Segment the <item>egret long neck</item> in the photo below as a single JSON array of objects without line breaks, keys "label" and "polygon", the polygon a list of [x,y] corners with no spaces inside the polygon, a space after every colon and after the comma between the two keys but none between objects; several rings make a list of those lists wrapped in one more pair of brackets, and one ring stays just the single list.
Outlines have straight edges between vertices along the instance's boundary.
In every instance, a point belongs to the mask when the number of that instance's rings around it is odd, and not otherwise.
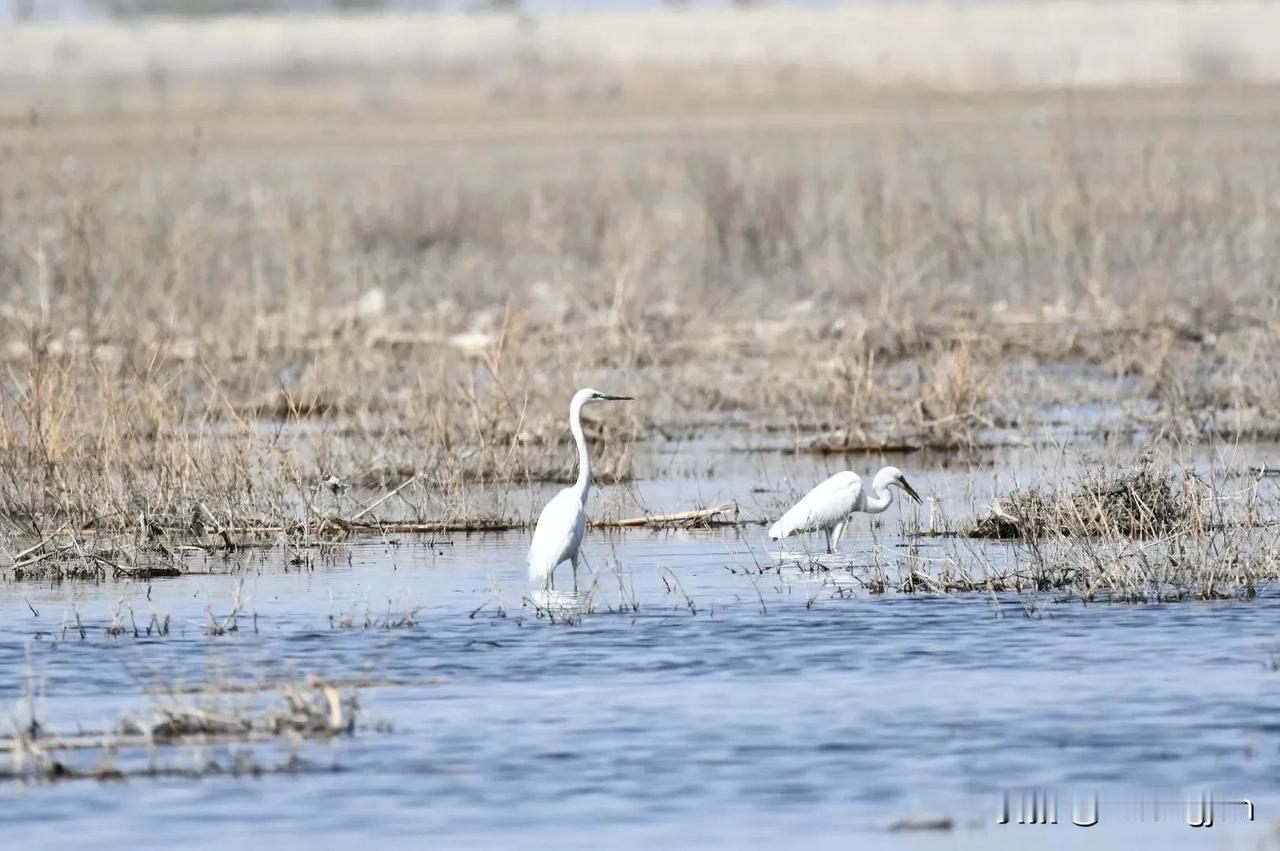
[{"label": "egret long neck", "polygon": [[570,420],[571,431],[578,451],[578,475],[574,488],[581,502],[585,505],[590,487],[590,461],[586,442],[581,423],[581,413],[582,403],[576,402],[571,405]]},{"label": "egret long neck", "polygon": [[888,487],[887,480],[877,475],[872,485],[871,493],[866,495],[864,511],[868,513],[880,513],[888,509],[893,501],[893,489]]}]

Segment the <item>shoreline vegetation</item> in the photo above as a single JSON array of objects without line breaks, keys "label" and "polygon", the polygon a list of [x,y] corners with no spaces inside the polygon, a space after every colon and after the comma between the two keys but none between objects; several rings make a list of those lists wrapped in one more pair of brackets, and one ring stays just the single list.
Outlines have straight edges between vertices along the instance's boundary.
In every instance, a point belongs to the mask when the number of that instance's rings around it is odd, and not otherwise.
[{"label": "shoreline vegetation", "polygon": [[443,680],[408,681],[362,677],[338,681],[291,673],[255,681],[219,676],[206,682],[187,685],[154,684],[145,689],[151,705],[122,713],[115,724],[99,729],[49,727],[38,677],[29,667],[23,679],[23,693],[13,712],[12,732],[0,737],[0,781],[29,784],[80,780],[117,781],[139,778],[195,779],[214,776],[258,777],[267,774],[297,774],[340,770],[332,754],[307,752],[309,745],[366,734],[386,734],[393,730],[389,721],[363,718],[359,698],[362,689],[441,685]]}]

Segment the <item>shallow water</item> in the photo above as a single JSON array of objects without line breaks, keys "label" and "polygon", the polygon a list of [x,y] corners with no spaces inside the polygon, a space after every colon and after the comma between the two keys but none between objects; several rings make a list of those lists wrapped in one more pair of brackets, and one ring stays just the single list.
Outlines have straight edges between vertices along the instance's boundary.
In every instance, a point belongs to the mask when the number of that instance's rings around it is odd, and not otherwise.
[{"label": "shallow water", "polygon": [[[1166,847],[1206,841],[1184,822],[1183,797],[1210,789],[1219,799],[1252,798],[1259,808],[1256,823],[1230,822],[1222,809],[1214,835],[1218,847],[1257,847],[1277,821],[1280,676],[1270,669],[1280,597],[1269,593],[1250,603],[1149,606],[1064,604],[1040,598],[850,594],[851,572],[754,574],[770,557],[752,530],[591,533],[584,549],[599,578],[587,611],[568,611],[572,625],[550,625],[527,600],[522,534],[366,543],[318,557],[312,566],[285,566],[276,550],[229,563],[214,555],[191,562],[200,575],[144,583],[0,587],[0,702],[16,704],[27,659],[45,683],[40,715],[52,730],[108,727],[123,710],[146,713],[148,683],[255,677],[286,668],[336,678],[372,675],[406,683],[361,691],[362,724],[354,736],[300,748],[305,772],[248,777],[0,786],[6,847],[73,847],[90,837],[98,844],[337,847],[348,844],[468,846],[646,847],[657,841],[696,847],[889,845],[985,848],[996,842],[1085,846],[1124,846],[1152,834]],[[1033,786],[1058,792],[1060,826],[997,825],[1002,792]],[[853,566],[899,557],[895,538],[881,529],[875,542],[861,525],[844,547]],[[173,618],[169,636],[105,636],[114,612],[130,609],[141,626],[155,613]],[[400,629],[332,628],[330,618],[397,615],[418,605],[417,625]],[[206,635],[206,609],[226,613],[238,579],[245,613],[234,634]],[[1071,796],[1098,791],[1102,824],[1091,831],[1070,826]],[[950,832],[888,833],[899,818],[952,818]],[[1159,825],[1132,822],[1132,800],[1162,800]],[[87,632],[61,629],[78,614]],[[253,757],[270,763],[269,746]]]}]

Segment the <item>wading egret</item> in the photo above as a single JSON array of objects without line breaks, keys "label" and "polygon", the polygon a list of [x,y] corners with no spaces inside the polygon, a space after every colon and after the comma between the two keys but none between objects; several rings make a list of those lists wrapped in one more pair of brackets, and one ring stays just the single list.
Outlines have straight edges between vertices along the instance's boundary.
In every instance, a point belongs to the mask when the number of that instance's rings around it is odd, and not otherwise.
[{"label": "wading egret", "polygon": [[770,538],[776,540],[797,533],[822,530],[826,533],[829,553],[835,553],[851,512],[862,512],[873,514],[885,511],[893,502],[893,488],[900,486],[907,495],[918,503],[921,499],[898,468],[889,466],[879,470],[873,481],[870,495],[863,489],[861,478],[851,470],[837,473],[814,488],[769,529]]},{"label": "wading egret", "polygon": [[576,444],[578,455],[578,476],[575,484],[560,491],[543,509],[538,519],[528,555],[528,565],[530,580],[552,585],[555,567],[567,560],[573,564],[575,588],[580,544],[584,534],[586,519],[585,507],[591,483],[589,454],[581,423],[581,411],[585,405],[606,401],[631,400],[630,396],[606,394],[588,388],[579,390],[574,396],[570,406],[570,429]]}]

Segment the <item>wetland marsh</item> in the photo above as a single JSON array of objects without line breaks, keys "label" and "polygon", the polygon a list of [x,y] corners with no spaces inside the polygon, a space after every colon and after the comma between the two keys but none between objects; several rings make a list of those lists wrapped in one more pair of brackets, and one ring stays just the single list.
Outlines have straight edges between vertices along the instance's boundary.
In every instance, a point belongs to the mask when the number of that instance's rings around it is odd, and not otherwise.
[{"label": "wetland marsh", "polygon": [[[256,841],[290,848],[357,841],[596,847],[604,830],[614,845],[884,844],[989,847],[1000,793],[1029,786],[1100,793],[1103,803],[1203,789],[1258,802],[1259,822],[1226,826],[1228,842],[1266,842],[1275,821],[1278,467],[1280,91],[1268,86],[957,96],[864,90],[744,105],[705,91],[677,104],[559,98],[516,105],[449,77],[402,102],[323,97],[328,81],[305,84],[294,109],[267,108],[247,83],[202,92],[178,87],[150,107],[73,113],[36,99],[0,119],[0,517],[1,699],[15,707],[0,801],[12,841],[27,843]],[[547,598],[528,585],[523,561],[537,508],[575,472],[565,415],[571,390],[591,384],[637,398],[586,425],[597,484],[584,551],[594,577],[580,596]],[[847,466],[865,475],[884,462],[902,466],[925,502],[853,521],[838,559],[765,543],[765,526],[814,483]],[[1191,844],[1178,804],[1170,804],[1165,843]],[[1116,847],[1142,835],[1113,809]]]}]

